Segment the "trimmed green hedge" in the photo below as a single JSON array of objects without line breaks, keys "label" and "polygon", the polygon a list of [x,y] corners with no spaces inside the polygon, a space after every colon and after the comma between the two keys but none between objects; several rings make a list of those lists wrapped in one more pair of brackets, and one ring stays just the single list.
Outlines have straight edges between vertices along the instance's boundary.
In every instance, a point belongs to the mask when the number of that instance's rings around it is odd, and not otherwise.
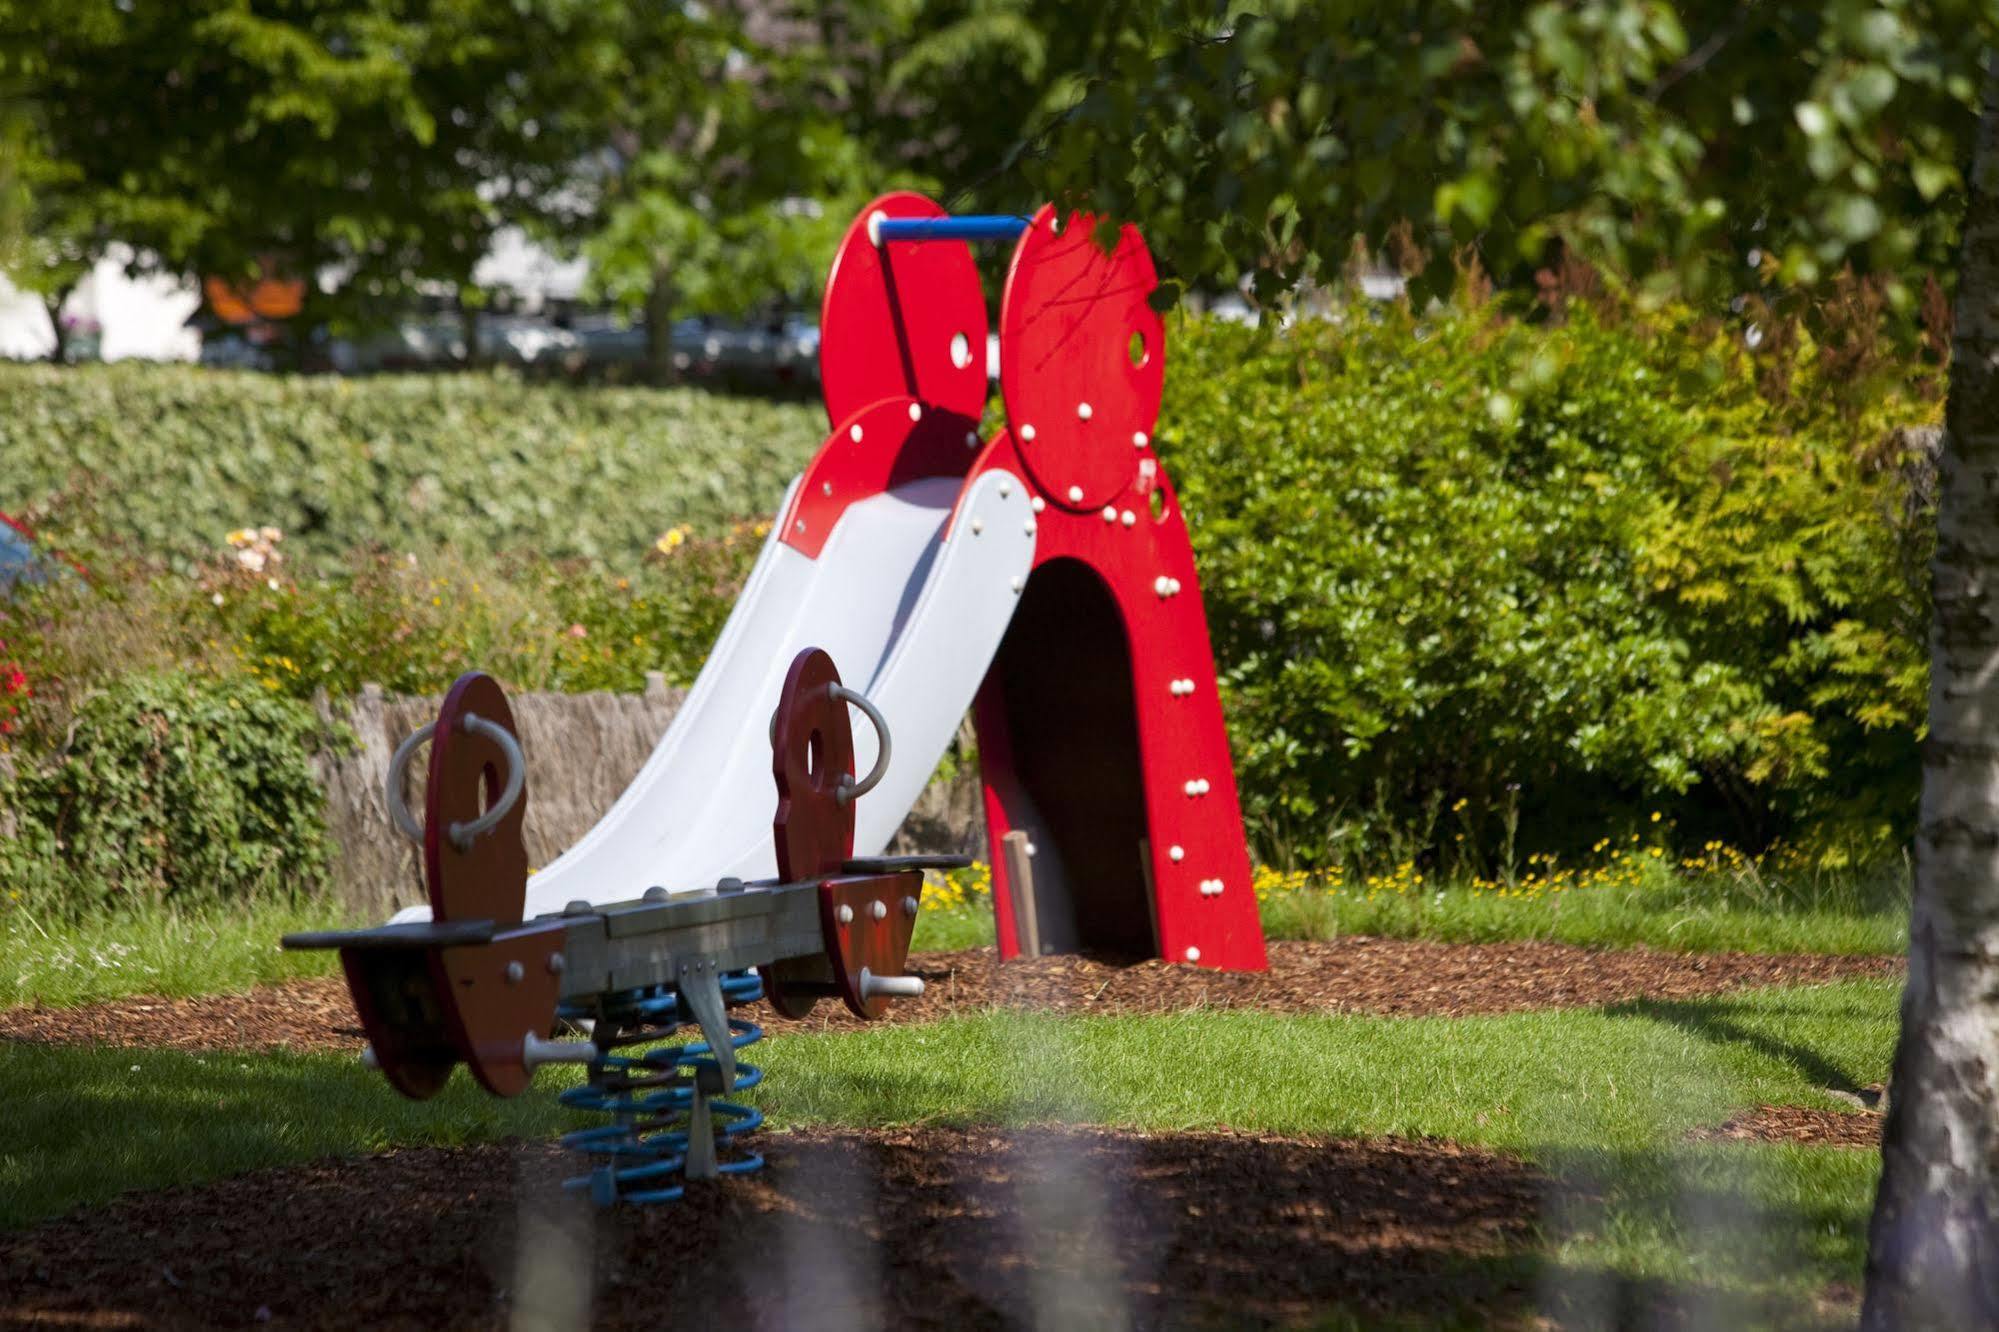
[{"label": "trimmed green hedge", "polygon": [[723,396],[697,390],[589,388],[527,383],[507,374],[389,376],[358,380],[263,375],[124,363],[89,367],[0,366],[0,510],[56,508],[58,534],[87,551],[105,547],[190,561],[211,556],[232,528],[276,525],[293,552],[343,560],[358,549],[452,549],[464,559],[499,551],[530,551],[551,559],[638,560],[663,530],[683,521],[706,527],[745,514],[767,514],[826,431],[817,406]]},{"label": "trimmed green hedge", "polygon": [[1807,353],[1782,402],[1758,391],[1767,369],[1721,330],[1684,321],[1611,328],[1579,310],[1561,327],[1536,327],[1477,314],[1422,322],[1377,308],[1269,336],[1219,323],[1178,324],[1158,442],[1190,515],[1249,813],[1267,840],[1305,858],[1395,859],[1423,853],[1485,867],[1528,851],[1587,851],[1608,834],[1671,819],[1683,847],[1718,838],[1753,850],[1780,836],[1805,843],[1820,864],[1888,852],[1909,834],[1918,780],[1916,743],[1925,708],[1929,517],[1918,497],[1922,471],[1890,428],[1935,420],[1937,407],[1896,387],[1863,395],[1864,410],[1813,378]]}]

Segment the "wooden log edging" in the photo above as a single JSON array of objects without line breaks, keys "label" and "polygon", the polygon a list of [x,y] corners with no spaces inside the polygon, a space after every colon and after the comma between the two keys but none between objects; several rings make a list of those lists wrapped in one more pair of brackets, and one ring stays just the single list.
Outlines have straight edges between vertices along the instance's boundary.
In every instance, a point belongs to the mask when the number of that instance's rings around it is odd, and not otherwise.
[{"label": "wooden log edging", "polygon": [[[687,692],[652,674],[643,693],[519,694],[511,700],[529,773],[529,800],[524,831],[530,866],[547,865],[598,821],[637,774],[676,713]],[[417,849],[392,828],[381,797],[391,755],[402,738],[434,718],[438,699],[390,695],[371,684],[338,705],[322,695],[313,704],[322,721],[347,726],[358,744],[351,751],[315,753],[313,764],[324,792],[327,829],[337,851],[327,890],[348,911],[362,919],[377,919],[424,899]],[[930,784],[890,849],[897,853],[936,852],[975,853],[984,843],[983,819],[976,769]],[[413,810],[422,808],[424,765],[417,761],[406,774],[404,795]]]}]

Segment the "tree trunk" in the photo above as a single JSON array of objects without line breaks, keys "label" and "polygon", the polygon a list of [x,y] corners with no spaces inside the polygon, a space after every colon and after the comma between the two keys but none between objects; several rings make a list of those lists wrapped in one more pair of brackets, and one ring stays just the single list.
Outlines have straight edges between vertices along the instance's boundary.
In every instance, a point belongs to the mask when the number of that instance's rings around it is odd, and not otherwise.
[{"label": "tree trunk", "polygon": [[672,324],[675,300],[671,274],[664,265],[654,271],[651,287],[647,295],[644,314],[646,370],[653,382],[665,384],[674,382],[678,377],[672,354]]},{"label": "tree trunk", "polygon": [[1870,1230],[1863,1328],[1999,1328],[1999,60],[1988,67],[1962,244],[1953,352],[1939,484],[1929,725],[1918,834],[1909,969],[1883,1145],[1883,1171]]},{"label": "tree trunk", "polygon": [[69,287],[44,297],[44,304],[49,316],[54,340],[49,359],[53,364],[64,364],[68,361],[69,339],[61,318],[62,308],[71,292]]}]

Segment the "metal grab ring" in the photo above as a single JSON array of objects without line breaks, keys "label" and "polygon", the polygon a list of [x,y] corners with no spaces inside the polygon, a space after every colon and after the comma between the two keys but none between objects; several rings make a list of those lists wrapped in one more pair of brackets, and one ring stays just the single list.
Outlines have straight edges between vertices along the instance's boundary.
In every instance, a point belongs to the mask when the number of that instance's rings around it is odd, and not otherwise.
[{"label": "metal grab ring", "polygon": [[835,793],[840,804],[847,804],[873,790],[885,776],[891,755],[891,741],[889,729],[881,713],[866,696],[835,681],[828,688],[832,697],[852,704],[866,715],[876,730],[879,742],[876,761],[867,776],[857,782],[850,779],[843,779]]},{"label": "metal grab ring", "polygon": [[[453,845],[461,852],[468,850],[473,840],[489,831],[505,818],[522,795],[525,779],[525,759],[516,737],[503,726],[468,712],[461,717],[461,730],[482,735],[499,745],[508,762],[507,782],[499,799],[483,814],[469,822],[454,822],[446,831]],[[434,735],[436,722],[423,725],[403,740],[391,757],[385,787],[385,800],[393,825],[411,840],[421,844],[425,832],[413,817],[402,796],[403,774],[416,748]]]}]

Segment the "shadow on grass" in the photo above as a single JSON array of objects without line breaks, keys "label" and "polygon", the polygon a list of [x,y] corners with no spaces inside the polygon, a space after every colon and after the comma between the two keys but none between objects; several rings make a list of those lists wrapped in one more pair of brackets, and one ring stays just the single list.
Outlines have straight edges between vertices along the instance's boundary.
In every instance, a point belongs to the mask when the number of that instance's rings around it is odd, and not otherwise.
[{"label": "shadow on grass", "polygon": [[[1797,1009],[1763,1000],[1750,1004],[1723,999],[1705,998],[1693,1001],[1639,1000],[1609,1006],[1603,1010],[1609,1016],[1635,1016],[1670,1025],[1711,1044],[1741,1046],[1792,1067],[1815,1087],[1855,1093],[1860,1086],[1843,1069],[1809,1045],[1764,1032],[1737,1020],[1737,1016],[1759,1019],[1795,1013],[1819,1019],[1839,1017],[1838,1011],[1823,1008]],[[1872,1019],[1876,1014],[1856,1007],[1850,1016]]]},{"label": "shadow on grass", "polygon": [[351,1057],[213,1054],[0,1043],[0,1111],[7,1134],[0,1152],[0,1230],[131,1190],[210,1180],[250,1169],[407,1143],[457,1144],[516,1134],[546,1134],[563,1125],[548,1095],[501,1101],[483,1095],[460,1072],[440,1098],[421,1104],[404,1100]]}]

